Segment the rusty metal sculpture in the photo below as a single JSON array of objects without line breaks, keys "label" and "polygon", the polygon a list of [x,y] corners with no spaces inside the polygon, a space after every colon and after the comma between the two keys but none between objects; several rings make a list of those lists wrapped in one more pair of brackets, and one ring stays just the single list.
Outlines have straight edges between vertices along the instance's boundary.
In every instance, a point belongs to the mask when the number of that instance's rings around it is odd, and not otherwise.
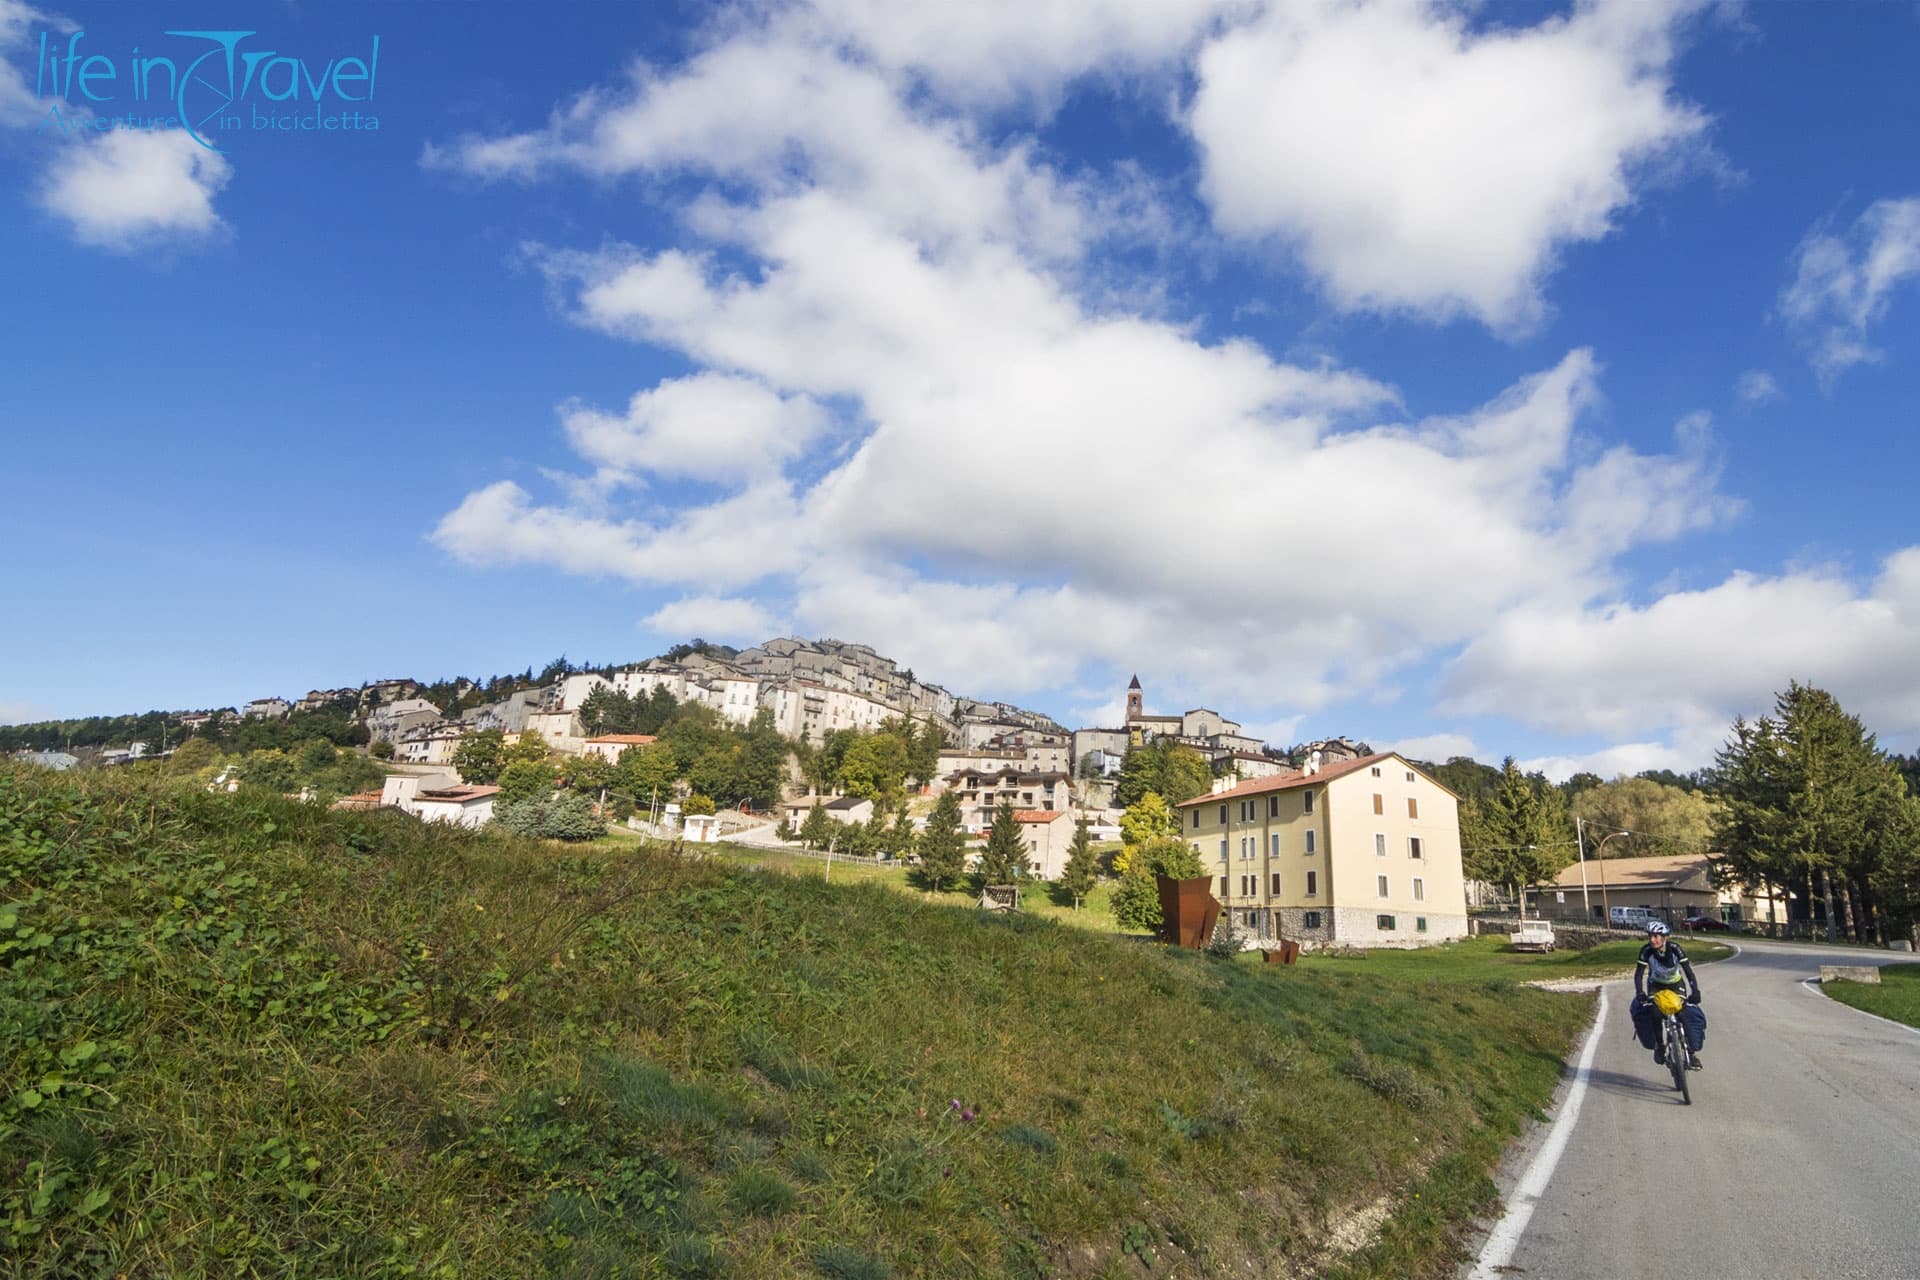
[{"label": "rusty metal sculpture", "polygon": [[1161,940],[1167,944],[1190,949],[1204,949],[1212,939],[1222,906],[1210,893],[1212,877],[1206,876],[1177,880],[1157,873],[1156,880],[1162,911]]}]

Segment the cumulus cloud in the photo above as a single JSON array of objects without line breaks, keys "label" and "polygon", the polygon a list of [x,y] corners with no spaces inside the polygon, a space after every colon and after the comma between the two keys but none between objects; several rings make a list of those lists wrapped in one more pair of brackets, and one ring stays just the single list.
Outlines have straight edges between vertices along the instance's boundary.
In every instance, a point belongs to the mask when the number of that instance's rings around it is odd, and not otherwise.
[{"label": "cumulus cloud", "polygon": [[201,146],[182,131],[138,132],[119,130],[64,144],[46,176],[40,193],[43,207],[66,221],[80,242],[116,250],[133,250],[163,237],[205,237],[225,227],[213,206],[213,197],[227,183],[232,171],[224,157]]},{"label": "cumulus cloud", "polygon": [[1258,22],[1225,30],[1208,41],[1196,60],[1198,87],[1186,119],[1203,158],[1202,190],[1217,226],[1228,234],[1286,245],[1343,309],[1388,309],[1435,317],[1472,316],[1500,330],[1525,330],[1543,313],[1541,285],[1563,248],[1609,235],[1651,170],[1700,149],[1708,118],[1672,93],[1675,30],[1696,5],[1668,0],[1593,0],[1532,26],[1474,25],[1472,7],[1416,0],[1305,0],[1270,6]]},{"label": "cumulus cloud", "polygon": [[1855,364],[1878,362],[1883,354],[1869,343],[1868,330],[1884,318],[1897,288],[1920,273],[1920,196],[1875,201],[1848,229],[1836,235],[1821,227],[1810,233],[1793,254],[1793,279],[1780,296],[1779,312],[1800,338],[1817,373],[1828,384]]},{"label": "cumulus cloud", "polygon": [[[675,69],[640,65],[619,85],[584,91],[532,131],[436,147],[428,162],[492,180],[534,180],[559,173],[669,180],[684,233],[674,247],[530,248],[579,325],[677,353],[698,371],[641,391],[622,412],[567,405],[561,427],[592,478],[542,497],[506,481],[473,492],[440,522],[435,539],[469,562],[535,564],[689,593],[647,620],[674,633],[765,622],[860,638],[957,687],[1005,695],[1076,688],[1088,673],[1176,659],[1187,680],[1166,696],[1231,707],[1278,727],[1481,638],[1488,619],[1573,613],[1618,592],[1621,554],[1729,520],[1738,507],[1718,493],[1719,455],[1705,414],[1681,421],[1670,449],[1634,449],[1599,435],[1603,372],[1595,353],[1578,348],[1473,406],[1405,406],[1394,388],[1334,362],[1287,363],[1247,341],[1206,337],[1196,318],[1117,306],[1088,287],[1084,268],[1115,235],[1115,211],[1088,176],[1059,174],[1017,128],[987,129],[942,79],[1004,36],[940,43],[913,24],[822,43],[817,11],[743,27]],[[1470,31],[1439,10],[1406,4],[1348,7],[1432,54],[1469,97],[1504,57],[1545,86],[1583,78],[1594,90],[1553,110],[1593,109],[1581,167],[1557,158],[1570,139],[1548,130],[1547,183],[1561,192],[1489,234],[1527,233],[1533,247],[1499,268],[1507,283],[1476,292],[1440,277],[1384,304],[1459,307],[1503,325],[1528,310],[1541,266],[1559,244],[1600,235],[1629,200],[1633,166],[1695,141],[1702,122],[1665,85],[1674,13],[1583,5],[1572,17],[1503,34]],[[986,95],[1010,101],[1081,64],[1043,48]],[[1237,14],[1180,28],[1218,53]],[[1413,185],[1392,199],[1448,202],[1469,184]],[[1412,239],[1447,259],[1451,214]],[[1313,9],[1316,31],[1350,40],[1344,11]],[[1496,130],[1475,146],[1520,146]],[[1273,17],[1249,37],[1275,39]]]},{"label": "cumulus cloud", "polygon": [[656,633],[674,636],[694,636],[724,642],[756,642],[784,629],[778,617],[751,599],[703,595],[683,598],[662,606],[644,619],[644,625]]},{"label": "cumulus cloud", "polygon": [[709,372],[667,381],[633,396],[623,414],[614,415],[574,402],[562,411],[568,442],[585,459],[619,475],[640,472],[724,482],[778,471],[782,464],[800,455],[827,428],[827,415],[808,396],[783,397],[752,380]]},{"label": "cumulus cloud", "polygon": [[[212,203],[232,175],[226,158],[202,148],[181,131],[142,132],[115,130],[48,137],[52,158],[37,185],[37,204],[64,222],[79,242],[116,251],[129,251],[158,243],[203,239],[225,228]],[[38,11],[17,0],[0,0],[0,128],[41,130],[51,106],[38,98],[14,60],[29,51],[33,29],[64,31],[73,25],[59,16]],[[83,106],[61,103],[63,114],[76,119],[89,118]]]},{"label": "cumulus cloud", "polygon": [[1457,714],[1500,714],[1548,729],[1626,738],[1666,732],[1675,746],[1690,744],[1697,764],[1699,744],[1718,742],[1732,716],[1766,711],[1772,696],[1794,678],[1826,687],[1849,706],[1870,710],[1872,723],[1888,733],[1920,730],[1920,687],[1914,684],[1912,654],[1920,650],[1920,546],[1889,555],[1872,583],[1857,587],[1835,570],[1805,570],[1769,576],[1741,572],[1710,588],[1668,594],[1642,606],[1619,602],[1569,610],[1527,604],[1505,611],[1464,649],[1445,674],[1442,709]]}]

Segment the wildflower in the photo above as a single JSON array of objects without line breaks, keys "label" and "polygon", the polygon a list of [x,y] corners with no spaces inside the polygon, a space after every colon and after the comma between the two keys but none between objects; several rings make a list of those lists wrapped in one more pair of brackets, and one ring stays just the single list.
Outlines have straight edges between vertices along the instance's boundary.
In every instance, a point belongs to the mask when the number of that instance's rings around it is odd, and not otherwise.
[{"label": "wildflower", "polygon": [[956,1111],[960,1110],[962,1106],[961,1101],[957,1098],[950,1099],[949,1109]]},{"label": "wildflower", "polygon": [[961,1112],[961,1121],[970,1123],[975,1119],[975,1115],[974,1111],[970,1109],[966,1109]]}]

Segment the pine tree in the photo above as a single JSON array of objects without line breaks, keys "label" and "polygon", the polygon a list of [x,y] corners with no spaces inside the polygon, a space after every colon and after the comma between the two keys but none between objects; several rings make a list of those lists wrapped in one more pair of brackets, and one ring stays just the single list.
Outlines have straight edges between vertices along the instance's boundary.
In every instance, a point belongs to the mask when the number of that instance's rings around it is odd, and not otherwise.
[{"label": "pine tree", "polygon": [[958,881],[965,869],[965,842],[960,829],[961,812],[957,793],[950,790],[942,793],[919,839],[920,873],[930,891],[937,892],[944,886]]},{"label": "pine tree", "polygon": [[996,810],[978,870],[982,885],[1011,884],[1032,874],[1032,869],[1012,803],[1003,800]]},{"label": "pine tree", "polygon": [[1077,821],[1060,882],[1061,890],[1071,896],[1074,908],[1078,910],[1082,901],[1090,892],[1095,880],[1095,859],[1088,820],[1082,818]]}]

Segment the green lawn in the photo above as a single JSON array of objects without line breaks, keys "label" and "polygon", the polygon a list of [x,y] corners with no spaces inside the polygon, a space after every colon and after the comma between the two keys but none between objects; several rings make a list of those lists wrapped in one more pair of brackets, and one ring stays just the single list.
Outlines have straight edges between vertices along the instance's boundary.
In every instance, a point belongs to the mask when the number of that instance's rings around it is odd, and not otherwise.
[{"label": "green lawn", "polygon": [[[1371,949],[1364,957],[1336,954],[1304,954],[1298,963],[1312,968],[1341,972],[1359,972],[1466,982],[1505,978],[1523,981],[1616,976],[1631,972],[1642,943],[1625,940],[1605,943],[1585,951],[1561,949],[1548,953],[1516,952],[1504,937],[1488,935],[1432,947],[1411,950]],[[1684,943],[1690,960],[1703,963],[1731,956],[1733,948],[1718,942],[1689,939]]]},{"label": "green lawn", "polygon": [[[422,824],[395,812],[336,813],[244,787],[232,796],[125,774],[60,775],[0,764],[0,1274],[12,1277],[634,1277],[1112,1277],[1316,1274],[1324,1280],[1452,1276],[1463,1224],[1493,1201],[1490,1173],[1506,1145],[1549,1101],[1592,1002],[1511,982],[1558,956],[1509,965],[1474,948],[1293,967],[1223,962],[1026,913],[1006,917],[947,905],[869,868],[758,868],[617,839],[585,849]],[[1347,1257],[1324,1254],[1330,1224],[1384,1196],[1393,1210],[1375,1241]]]},{"label": "green lawn", "polygon": [[1822,991],[1832,998],[1855,1008],[1912,1026],[1920,1027],[1920,962],[1885,965],[1881,968],[1882,982],[1878,985],[1839,981],[1822,984]]}]

